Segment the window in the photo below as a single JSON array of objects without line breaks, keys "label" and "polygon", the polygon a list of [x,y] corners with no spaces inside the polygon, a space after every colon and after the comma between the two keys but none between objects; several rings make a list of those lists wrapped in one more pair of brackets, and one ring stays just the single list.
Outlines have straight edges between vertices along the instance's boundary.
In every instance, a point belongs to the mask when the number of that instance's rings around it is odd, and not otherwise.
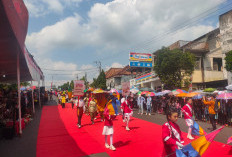
[{"label": "window", "polygon": [[196,59],[195,70],[200,70],[201,68],[201,58],[200,57],[196,57]]},{"label": "window", "polygon": [[222,71],[222,58],[213,58],[213,70],[216,71]]}]

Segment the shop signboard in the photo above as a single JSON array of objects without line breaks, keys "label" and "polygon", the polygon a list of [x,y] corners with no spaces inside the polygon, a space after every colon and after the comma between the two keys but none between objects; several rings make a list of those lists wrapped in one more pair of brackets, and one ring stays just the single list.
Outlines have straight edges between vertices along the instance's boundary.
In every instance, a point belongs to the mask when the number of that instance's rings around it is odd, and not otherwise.
[{"label": "shop signboard", "polygon": [[76,96],[83,96],[84,95],[84,91],[85,87],[84,82],[83,80],[75,80],[74,82],[74,86],[73,95]]},{"label": "shop signboard", "polygon": [[152,62],[152,55],[150,54],[144,53],[140,53],[130,52],[130,55],[129,60],[131,61],[146,62]]},{"label": "shop signboard", "polygon": [[135,62],[137,61],[133,62],[135,61],[130,61],[130,66],[133,67],[143,67],[152,68],[152,62],[137,62],[139,61]]}]

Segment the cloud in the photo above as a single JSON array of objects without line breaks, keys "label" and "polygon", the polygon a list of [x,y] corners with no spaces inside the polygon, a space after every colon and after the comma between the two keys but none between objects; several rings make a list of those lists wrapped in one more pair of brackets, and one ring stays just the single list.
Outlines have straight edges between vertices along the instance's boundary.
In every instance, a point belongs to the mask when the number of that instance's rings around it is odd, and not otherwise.
[{"label": "cloud", "polygon": [[73,7],[78,7],[80,2],[82,2],[82,0],[24,0],[25,4],[27,7],[31,16],[35,17],[39,17],[47,15],[51,13],[59,14],[63,13],[65,9],[69,9]]},{"label": "cloud", "polygon": [[[186,22],[208,9],[213,7],[226,0],[205,0],[203,3],[202,0],[192,0],[190,1],[182,0],[114,0],[105,4],[95,3],[88,12],[87,19],[83,20],[81,15],[74,12],[73,15],[51,25],[45,27],[38,32],[34,32],[28,35],[26,40],[26,44],[29,50],[37,57],[39,56],[41,61],[38,61],[39,65],[43,65],[43,59],[48,57],[49,55],[59,55],[59,50],[64,49],[67,53],[75,51],[75,55],[81,56],[87,47],[93,49],[91,56],[94,58],[101,56],[115,56],[105,60],[101,60],[113,63],[112,66],[118,66],[122,64],[120,57],[127,57],[130,51],[151,53],[163,46],[168,46],[178,40],[192,40],[216,28],[207,22],[193,23],[184,28],[178,30],[175,26],[186,24]],[[79,4],[82,0],[54,0],[50,1],[40,0],[26,0],[29,9],[34,15],[47,14],[45,9],[49,7],[48,12],[55,12],[60,13],[65,10],[67,6],[75,3]],[[58,61],[55,62],[58,64],[67,67]],[[93,78],[98,73],[91,74]],[[79,61],[84,59],[80,56]],[[68,58],[64,63],[68,63]],[[45,10],[45,13],[41,12]]]}]

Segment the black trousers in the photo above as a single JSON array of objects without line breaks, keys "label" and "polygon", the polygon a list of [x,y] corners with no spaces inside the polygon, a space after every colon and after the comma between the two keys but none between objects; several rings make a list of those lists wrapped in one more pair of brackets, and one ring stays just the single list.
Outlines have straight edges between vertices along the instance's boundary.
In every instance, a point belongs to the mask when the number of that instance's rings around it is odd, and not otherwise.
[{"label": "black trousers", "polygon": [[216,125],[215,114],[209,114],[211,125],[212,123],[213,130],[217,129],[216,128]]},{"label": "black trousers", "polygon": [[78,116],[78,124],[81,125],[82,114]]}]

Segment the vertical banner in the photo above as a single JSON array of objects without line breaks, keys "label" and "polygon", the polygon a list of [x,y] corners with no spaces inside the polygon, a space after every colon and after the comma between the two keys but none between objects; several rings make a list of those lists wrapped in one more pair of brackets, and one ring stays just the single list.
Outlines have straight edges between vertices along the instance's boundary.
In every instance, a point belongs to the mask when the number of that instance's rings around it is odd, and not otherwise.
[{"label": "vertical banner", "polygon": [[130,82],[125,82],[123,83],[122,84],[122,95],[125,96],[129,96],[130,92]]},{"label": "vertical banner", "polygon": [[76,96],[83,96],[84,95],[84,91],[85,87],[84,82],[83,80],[75,80],[74,82],[74,86],[73,95]]}]

